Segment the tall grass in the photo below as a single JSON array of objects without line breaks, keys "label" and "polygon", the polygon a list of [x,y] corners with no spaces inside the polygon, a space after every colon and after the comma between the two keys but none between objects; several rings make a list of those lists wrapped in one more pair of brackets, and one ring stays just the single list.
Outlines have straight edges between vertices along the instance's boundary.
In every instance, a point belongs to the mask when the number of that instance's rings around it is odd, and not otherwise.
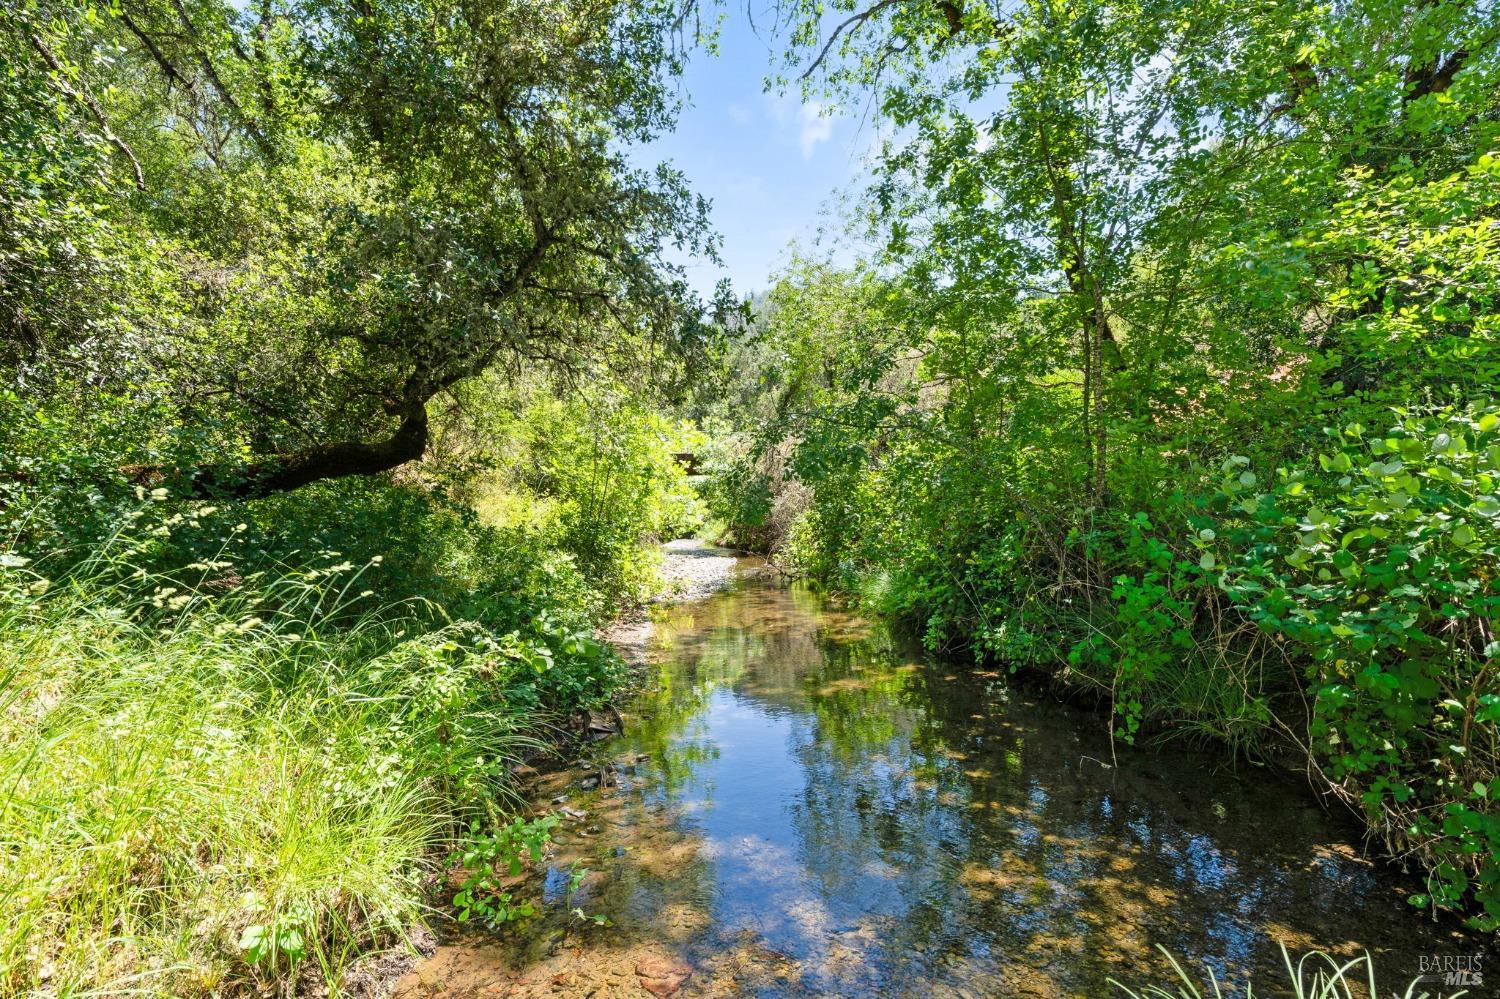
[{"label": "tall grass", "polygon": [[191,567],[196,581],[154,579],[122,562],[117,552],[88,560],[51,588],[22,570],[0,568],[0,992],[182,994],[232,990],[314,967],[332,981],[352,955],[382,939],[395,940],[421,909],[430,863],[465,815],[493,807],[511,760],[531,743],[522,718],[505,700],[504,658],[493,640],[461,624],[408,636],[409,608],[370,606],[353,566],[266,574],[244,581],[214,563]]}]

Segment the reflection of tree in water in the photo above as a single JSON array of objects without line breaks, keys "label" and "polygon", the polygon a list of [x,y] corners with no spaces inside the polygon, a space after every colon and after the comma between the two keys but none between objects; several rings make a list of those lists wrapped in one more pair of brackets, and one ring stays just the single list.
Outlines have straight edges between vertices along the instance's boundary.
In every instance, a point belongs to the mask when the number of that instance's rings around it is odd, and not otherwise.
[{"label": "reflection of tree in water", "polygon": [[664,665],[656,668],[652,683],[636,703],[630,741],[633,751],[647,755],[652,762],[657,796],[680,797],[703,763],[718,756],[717,749],[708,736],[705,707],[716,685],[714,681],[702,682],[690,671],[676,665]]},{"label": "reflection of tree in water", "polygon": [[[805,857],[827,905],[839,908],[843,922],[855,924],[882,916],[880,933],[859,937],[861,961],[843,961],[837,968],[846,980],[853,974],[870,986],[996,975],[1005,954],[997,953],[998,915],[1012,932],[1018,926],[1013,913],[1000,913],[992,903],[1004,893],[1030,913],[1048,912],[1049,884],[1021,882],[1007,894],[970,875],[1014,867],[1027,829],[974,813],[971,784],[984,778],[962,746],[962,733],[931,707],[927,671],[896,668],[892,648],[868,645],[831,648],[820,669],[808,674],[805,690],[817,724],[792,750],[806,773],[806,791],[793,810]],[[1081,927],[1033,920],[1032,935],[1062,930],[1072,936]],[[1019,764],[1020,738],[1012,738],[997,758]]]},{"label": "reflection of tree in water", "polygon": [[[1297,945],[1352,953],[1357,942],[1379,947],[1381,934],[1412,955],[1401,907],[1365,868],[1318,853],[1331,823],[1277,784],[1251,788],[1229,779],[1205,782],[1202,762],[1175,753],[1127,756],[1117,770],[1102,767],[1110,752],[1098,718],[1013,696],[994,679],[952,672],[940,664],[911,669],[901,647],[881,634],[858,642],[828,642],[799,627],[796,639],[819,646],[818,658],[802,654],[801,696],[817,724],[799,728],[792,751],[805,776],[804,792],[793,808],[803,863],[836,922],[851,924],[872,916],[892,916],[864,949],[863,973],[883,982],[1001,974],[1017,964],[1067,986],[1105,990],[1107,975],[1139,977],[1145,964],[1163,971],[1154,943],[1217,967],[1272,974],[1280,967],[1273,935]],[[1268,814],[1279,817],[1273,830],[1262,824]]]},{"label": "reflection of tree in water", "polygon": [[[1331,823],[1278,782],[1249,787],[1228,777],[1206,782],[1203,762],[1174,753],[1122,755],[1116,768],[1104,768],[1110,748],[1097,720],[1054,705],[1021,701],[987,712],[974,706],[1000,704],[975,679],[948,681],[938,669],[921,673],[922,697],[967,765],[942,767],[941,785],[965,797],[971,817],[968,860],[979,865],[970,872],[988,890],[975,893],[982,923],[1031,931],[1024,945],[1030,954],[1048,934],[1055,939],[1048,956],[1076,973],[1121,974],[1141,960],[1156,962],[1151,946],[1159,942],[1186,958],[1209,961],[1222,973],[1231,968],[1269,973],[1279,970],[1279,953],[1268,929],[1300,947],[1321,946],[1352,953],[1355,939],[1374,943],[1383,928],[1399,941],[1403,932],[1378,914],[1401,914],[1391,893],[1366,895],[1376,884],[1359,866],[1344,864],[1345,896],[1332,911],[1329,879],[1308,870],[1320,837],[1328,836]],[[1031,906],[1020,896],[1028,885],[1015,885],[1006,872],[1018,870],[1030,880]]]}]

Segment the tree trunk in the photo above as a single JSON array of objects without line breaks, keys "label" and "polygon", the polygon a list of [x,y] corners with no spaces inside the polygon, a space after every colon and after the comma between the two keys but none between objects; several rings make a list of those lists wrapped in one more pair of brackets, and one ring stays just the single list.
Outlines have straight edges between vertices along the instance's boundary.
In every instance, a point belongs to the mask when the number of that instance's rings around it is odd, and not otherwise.
[{"label": "tree trunk", "polygon": [[172,469],[157,465],[128,467],[122,471],[136,485],[167,485],[180,498],[211,499],[253,499],[295,489],[315,482],[357,475],[370,475],[387,471],[424,456],[429,440],[429,427],[425,404],[411,409],[391,436],[376,442],[344,441],[270,456],[252,462],[205,466],[189,471],[179,480]]},{"label": "tree trunk", "polygon": [[1079,193],[1070,173],[1055,162],[1046,123],[1039,123],[1038,140],[1052,189],[1056,254],[1070,291],[1079,307],[1082,338],[1081,355],[1083,382],[1082,423],[1087,463],[1087,486],[1092,507],[1101,507],[1107,488],[1107,426],[1105,420],[1104,364],[1106,343],[1116,368],[1122,366],[1124,360],[1110,322],[1098,276],[1090,267],[1086,254],[1088,248],[1077,220]]}]

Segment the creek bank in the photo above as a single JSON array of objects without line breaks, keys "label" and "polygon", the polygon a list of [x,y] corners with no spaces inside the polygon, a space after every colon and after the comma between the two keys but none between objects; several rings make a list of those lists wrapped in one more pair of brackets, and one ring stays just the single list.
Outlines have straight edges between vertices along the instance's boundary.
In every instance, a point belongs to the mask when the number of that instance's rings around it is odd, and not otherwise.
[{"label": "creek bank", "polygon": [[[557,812],[565,826],[559,838],[595,836],[600,829],[587,812],[569,806],[570,794],[614,787],[618,771],[632,772],[645,757],[614,764],[598,756],[595,745],[620,734],[626,722],[613,704],[602,710],[579,715],[557,730],[554,751],[517,766],[513,774],[535,813]],[[731,585],[736,576],[759,572],[759,561],[732,550],[688,538],[662,544],[661,589],[643,604],[626,610],[598,633],[633,670],[617,699],[628,699],[641,682],[656,618],[674,606],[705,598]],[[435,931],[420,923],[410,929],[406,945],[374,951],[358,958],[342,976],[342,993],[357,999],[419,994],[433,980],[465,979],[469,965],[493,969],[493,961],[482,940],[489,934],[450,926]],[[640,987],[661,999],[673,994],[691,977],[692,969],[660,949],[642,948],[635,963]],[[328,993],[325,980],[310,973],[299,980],[297,994],[308,999],[320,999]],[[445,902],[455,885],[452,870],[434,875],[431,891]],[[574,980],[578,974],[562,969],[547,977],[548,983]],[[453,940],[464,941],[455,950]]]},{"label": "creek bank", "polygon": [[638,668],[645,662],[648,642],[654,628],[653,617],[674,605],[702,599],[729,586],[738,572],[757,572],[756,560],[744,559],[734,550],[704,543],[695,538],[675,539],[662,545],[663,561],[659,574],[663,583],[659,592],[645,604],[623,614],[601,632],[601,638],[611,644],[631,666]]}]

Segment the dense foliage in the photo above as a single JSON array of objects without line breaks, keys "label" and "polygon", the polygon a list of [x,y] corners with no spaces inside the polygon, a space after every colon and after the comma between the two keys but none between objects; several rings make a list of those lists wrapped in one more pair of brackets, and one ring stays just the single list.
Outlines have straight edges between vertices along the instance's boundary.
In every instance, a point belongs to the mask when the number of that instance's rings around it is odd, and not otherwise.
[{"label": "dense foliage", "polygon": [[[1500,644],[1494,633],[1500,565],[1500,149],[1500,21],[1492,4],[1462,0],[1242,3],[1163,0],[780,0],[788,73],[821,101],[867,105],[883,120],[874,181],[850,223],[880,249],[846,268],[800,259],[744,314],[691,293],[673,254],[714,254],[706,207],[671,168],[641,169],[631,149],[674,126],[685,35],[710,5],[670,0],[16,0],[0,17],[0,993],[219,992],[325,979],[417,918],[443,856],[475,859],[459,904],[492,922],[526,911],[499,873],[544,845],[548,825],[504,815],[510,773],[546,728],[605,702],[621,668],[593,629],[653,587],[653,542],[713,519],[723,533],[918,627],[933,645],[1040,672],[1106,706],[1117,738],[1185,734],[1305,765],[1428,883],[1414,903],[1500,928]],[[673,455],[695,451],[709,474],[700,496]]]},{"label": "dense foliage", "polygon": [[502,842],[516,767],[610,697],[623,669],[594,629],[654,587],[654,540],[696,527],[700,508],[673,453],[691,442],[666,408],[711,343],[704,308],[661,255],[672,247],[712,252],[703,207],[673,171],[633,167],[627,148],[672,125],[682,24],[670,3],[392,2],[24,0],[0,10],[0,801],[0,994],[216,994],[338,980],[361,953],[398,943],[433,900],[433,872],[455,846]]},{"label": "dense foliage", "polygon": [[934,644],[1041,671],[1109,706],[1119,740],[1149,731],[1211,738],[1260,756],[1296,749],[1328,790],[1358,809],[1391,853],[1420,862],[1429,886],[1413,902],[1462,912],[1476,927],[1500,927],[1500,778],[1497,731],[1495,403],[1496,335],[1500,27],[1492,5],[1468,3],[1030,3],[851,1],[781,5],[793,39],[788,65],[810,91],[874,107],[889,126],[863,212],[854,219],[882,249],[853,269],[797,262],[765,301],[729,399],[707,406],[719,424],[711,508],[734,537],[780,550],[782,561],[913,622]]},{"label": "dense foliage", "polygon": [[[2,354],[24,388],[47,399],[49,425],[84,440],[109,435],[106,459],[142,485],[170,485],[176,494],[258,496],[327,478],[384,471],[424,455],[431,438],[432,407],[485,372],[549,372],[575,381],[604,375],[669,387],[705,343],[701,307],[661,256],[671,246],[710,251],[703,208],[673,171],[631,167],[624,149],[669,125],[677,105],[667,83],[678,61],[673,6],[646,0],[572,6],[506,2],[402,3],[132,3],[121,6],[27,0],[0,13],[8,80],[0,142],[5,173],[0,280]],[[80,479],[95,485],[105,469],[74,468]]]}]

